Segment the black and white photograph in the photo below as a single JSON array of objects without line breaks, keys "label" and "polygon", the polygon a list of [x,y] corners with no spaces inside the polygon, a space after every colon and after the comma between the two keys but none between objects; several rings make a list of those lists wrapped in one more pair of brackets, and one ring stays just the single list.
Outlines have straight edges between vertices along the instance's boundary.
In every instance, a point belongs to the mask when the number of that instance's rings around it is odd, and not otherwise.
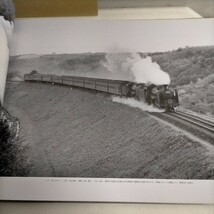
[{"label": "black and white photograph", "polygon": [[47,18],[45,19],[20,19],[16,21],[11,46],[10,57],[5,90],[5,94],[1,93],[1,120],[7,120],[3,127],[5,135],[1,141],[1,163],[0,176],[5,177],[75,178],[136,179],[210,180],[214,180],[214,54],[213,19],[203,20],[198,19],[194,20],[119,21],[109,20],[105,21],[63,18]]}]

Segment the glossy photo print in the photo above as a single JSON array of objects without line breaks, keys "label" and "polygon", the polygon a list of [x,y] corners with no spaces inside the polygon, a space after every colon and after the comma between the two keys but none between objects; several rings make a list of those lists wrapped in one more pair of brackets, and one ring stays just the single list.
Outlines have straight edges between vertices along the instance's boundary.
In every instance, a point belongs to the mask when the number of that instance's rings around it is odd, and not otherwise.
[{"label": "glossy photo print", "polygon": [[[57,19],[21,19],[16,21],[12,44],[5,92],[4,109],[13,119],[8,129],[13,131],[13,142],[7,152],[1,151],[5,158],[10,160],[10,164],[1,165],[1,177],[10,180],[16,177],[20,182],[40,181],[45,189],[45,182],[49,187],[55,184],[62,185],[67,185],[71,184],[72,188],[85,189],[81,193],[93,188],[103,189],[103,195],[100,193],[90,199],[86,197],[89,192],[82,198],[68,193],[70,200],[79,201],[129,201],[133,202],[154,201],[159,199],[144,199],[144,192],[147,187],[169,189],[168,193],[173,192],[172,186],[190,191],[199,181],[199,189],[205,191],[208,185],[213,185],[214,171],[214,98],[213,94],[214,84],[214,36],[213,19],[158,21],[107,21],[65,18]],[[108,188],[122,191],[124,185],[124,189],[133,191],[139,188],[140,192],[130,198],[127,192],[120,197],[106,198]],[[57,200],[56,195],[49,200]],[[157,189],[157,195],[162,193]],[[34,195],[33,199],[40,200]],[[203,187],[204,181],[207,186]],[[195,201],[200,202],[200,198]]]}]

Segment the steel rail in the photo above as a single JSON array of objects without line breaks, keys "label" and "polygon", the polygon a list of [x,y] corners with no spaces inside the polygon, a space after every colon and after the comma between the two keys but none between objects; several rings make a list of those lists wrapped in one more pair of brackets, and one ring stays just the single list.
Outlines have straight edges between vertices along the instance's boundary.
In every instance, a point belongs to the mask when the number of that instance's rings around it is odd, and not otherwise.
[{"label": "steel rail", "polygon": [[181,112],[174,112],[172,115],[175,117],[179,118],[190,123],[195,125],[208,131],[214,133],[214,123],[213,123],[210,121],[205,120],[196,116]]},{"label": "steel rail", "polygon": [[213,122],[211,118],[209,119],[205,117],[197,115],[196,115],[189,113],[178,110],[175,112],[178,113],[178,114],[186,116],[190,118],[197,119],[199,121],[206,123],[211,126],[214,126],[214,119]]}]

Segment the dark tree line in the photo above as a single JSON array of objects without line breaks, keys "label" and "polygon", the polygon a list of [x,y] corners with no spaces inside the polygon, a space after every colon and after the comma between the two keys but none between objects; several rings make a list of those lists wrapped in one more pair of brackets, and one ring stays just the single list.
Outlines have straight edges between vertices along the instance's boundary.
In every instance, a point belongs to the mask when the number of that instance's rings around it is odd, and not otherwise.
[{"label": "dark tree line", "polygon": [[209,46],[207,47],[192,47],[180,48],[175,51],[171,51],[163,53],[158,53],[160,54],[155,53],[151,55],[152,59],[158,63],[165,72],[169,73],[171,80],[171,85],[177,87],[177,86],[186,85],[192,83],[197,83],[198,79],[202,79],[209,75],[213,74],[214,68],[214,46]]},{"label": "dark tree line", "polygon": [[152,59],[158,63],[164,71],[170,74],[171,80],[171,86],[176,87],[179,91],[180,103],[181,107],[213,117],[214,113],[214,92],[213,94],[214,86],[214,46],[208,46],[206,47],[192,47],[180,48],[176,50],[163,53],[155,53],[151,54]]},{"label": "dark tree line", "polygon": [[14,21],[15,15],[15,8],[12,0],[0,0],[0,16],[3,16],[5,20],[7,20],[11,22]]}]

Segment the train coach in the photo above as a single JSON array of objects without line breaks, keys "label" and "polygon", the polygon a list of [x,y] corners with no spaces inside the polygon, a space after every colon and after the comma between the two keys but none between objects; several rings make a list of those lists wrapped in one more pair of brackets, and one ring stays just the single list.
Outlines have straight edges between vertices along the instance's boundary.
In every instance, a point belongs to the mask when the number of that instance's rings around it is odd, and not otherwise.
[{"label": "train coach", "polygon": [[179,104],[178,95],[177,90],[168,89],[168,85],[164,85],[144,84],[145,83],[138,84],[133,82],[120,80],[100,79],[96,78],[84,77],[70,76],[44,75],[40,74],[28,74],[24,75],[24,80],[27,81],[42,82],[60,84],[89,89],[93,90],[100,91],[116,95],[128,97],[133,97],[138,100],[161,109],[164,109],[170,111],[174,111]]},{"label": "train coach", "polygon": [[131,96],[132,90],[130,86],[134,84],[128,81],[117,80],[103,79],[85,77],[67,76],[48,75],[34,74],[27,74],[23,76],[25,81],[39,82],[54,83],[73,86],[78,87],[96,90],[122,96]]}]

